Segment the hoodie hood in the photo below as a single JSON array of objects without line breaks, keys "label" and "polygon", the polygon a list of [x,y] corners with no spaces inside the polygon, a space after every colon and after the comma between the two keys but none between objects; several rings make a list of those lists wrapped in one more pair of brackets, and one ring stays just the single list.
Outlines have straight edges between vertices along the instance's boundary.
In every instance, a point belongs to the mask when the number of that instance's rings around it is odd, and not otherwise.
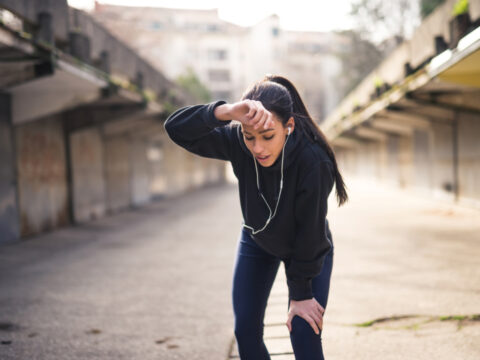
[{"label": "hoodie hood", "polygon": [[[297,156],[308,141],[307,137],[302,136],[296,128],[288,138],[287,144],[286,144],[284,152],[284,169],[288,168],[294,161]],[[243,136],[241,130],[241,125],[237,125],[237,133],[238,139],[242,149],[248,156],[254,160],[254,158],[250,151],[245,144]],[[258,164],[259,168],[266,171],[275,171],[281,169],[281,163],[282,153],[280,153],[278,157],[272,165],[268,167],[264,167]]]}]

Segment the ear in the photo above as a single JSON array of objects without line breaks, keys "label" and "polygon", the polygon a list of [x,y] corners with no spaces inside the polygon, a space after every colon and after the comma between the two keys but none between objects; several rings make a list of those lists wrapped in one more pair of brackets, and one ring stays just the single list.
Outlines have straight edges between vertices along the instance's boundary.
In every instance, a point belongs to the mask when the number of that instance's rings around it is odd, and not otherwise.
[{"label": "ear", "polygon": [[291,135],[293,132],[295,127],[295,123],[293,115],[292,118],[291,116],[285,125],[286,130],[288,133],[288,131],[289,126],[291,130],[290,133]]}]

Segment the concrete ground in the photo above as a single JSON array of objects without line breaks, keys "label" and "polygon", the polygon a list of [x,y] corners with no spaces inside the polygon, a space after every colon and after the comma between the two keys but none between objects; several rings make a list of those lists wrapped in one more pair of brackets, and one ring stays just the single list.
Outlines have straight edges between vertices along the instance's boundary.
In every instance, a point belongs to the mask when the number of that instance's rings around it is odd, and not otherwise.
[{"label": "concrete ground", "polygon": [[208,188],[175,198],[152,203],[143,208],[104,218],[89,224],[63,229],[0,248],[0,359],[42,360],[129,359],[225,359],[232,341],[233,331],[233,312],[231,308],[230,291],[236,240],[240,232],[241,218],[235,187],[231,185],[218,188]]},{"label": "concrete ground", "polygon": [[[235,249],[241,223],[236,186],[227,186],[203,189],[174,199],[158,201],[140,209],[108,217],[85,225],[63,229],[0,248],[0,359],[217,359],[236,358],[230,294]],[[413,194],[366,183],[349,181],[351,201],[343,207],[336,208],[334,194],[330,198],[329,219],[335,245],[335,255],[331,286],[322,335],[326,359],[458,359],[480,359],[480,211],[450,205]],[[287,307],[283,271],[281,267],[270,298],[266,319],[265,340],[273,359],[294,359],[285,323]]]}]

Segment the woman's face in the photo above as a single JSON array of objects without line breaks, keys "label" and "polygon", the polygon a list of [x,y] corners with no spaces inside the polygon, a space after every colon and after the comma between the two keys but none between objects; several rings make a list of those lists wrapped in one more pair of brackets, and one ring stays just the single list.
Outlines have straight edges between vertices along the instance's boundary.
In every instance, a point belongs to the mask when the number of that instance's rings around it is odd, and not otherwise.
[{"label": "woman's face", "polygon": [[273,125],[264,130],[263,125],[255,130],[253,126],[242,124],[242,131],[245,144],[261,166],[268,167],[272,165],[281,154],[288,132],[288,125],[291,129],[290,135],[294,130],[294,119],[292,116],[284,126],[275,113],[272,113]]}]

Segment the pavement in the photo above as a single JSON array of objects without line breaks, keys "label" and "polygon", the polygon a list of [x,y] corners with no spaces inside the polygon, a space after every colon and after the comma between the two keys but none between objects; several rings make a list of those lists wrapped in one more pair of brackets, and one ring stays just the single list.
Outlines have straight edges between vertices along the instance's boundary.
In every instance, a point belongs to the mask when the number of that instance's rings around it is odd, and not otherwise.
[{"label": "pavement", "polygon": [[84,225],[65,228],[0,248],[0,360],[18,359],[25,360],[117,359],[225,359],[232,341],[233,329],[233,312],[231,308],[230,291],[236,240],[240,233],[241,217],[235,187],[231,185],[214,188],[206,188],[171,199],[161,200],[138,209],[103,218]]},{"label": "pavement", "polygon": [[[0,247],[0,359],[238,359],[233,333],[233,316],[230,293],[236,244],[240,231],[241,217],[235,185],[206,188],[82,225],[67,228]],[[340,208],[336,207],[334,194],[330,196],[328,217],[335,245],[335,253],[330,292],[322,335],[326,359],[441,359],[480,360],[480,210],[448,204],[423,195],[366,182],[348,180],[350,201]],[[285,322],[287,317],[287,291],[281,267],[270,296],[265,319],[265,341],[273,359],[294,359]]]}]

